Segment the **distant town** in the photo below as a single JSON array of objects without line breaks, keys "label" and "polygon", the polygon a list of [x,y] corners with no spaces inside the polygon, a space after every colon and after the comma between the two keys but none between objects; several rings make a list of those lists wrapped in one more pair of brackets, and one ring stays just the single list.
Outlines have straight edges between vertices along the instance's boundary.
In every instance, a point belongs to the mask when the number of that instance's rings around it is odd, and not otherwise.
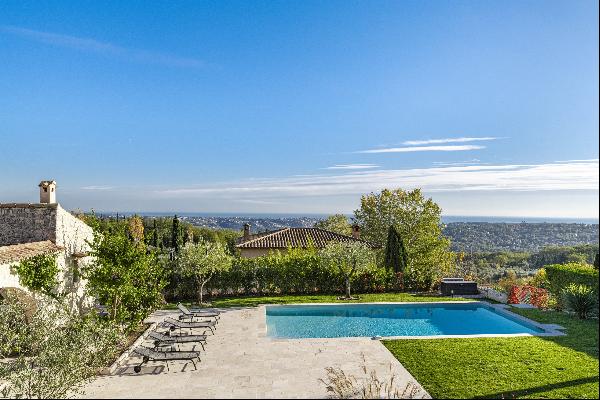
[{"label": "distant town", "polygon": [[[599,226],[597,221],[583,219],[579,221],[566,219],[518,218],[488,217],[471,217],[449,216],[441,218],[444,224],[443,233],[452,241],[452,250],[467,252],[520,251],[536,252],[547,246],[574,246],[582,244],[597,244],[599,239]],[[227,216],[188,214],[177,214],[180,220],[188,222],[195,226],[216,229],[225,229],[241,231],[244,224],[250,224],[253,232],[264,232],[289,227],[310,227],[326,216],[308,215],[304,216],[300,215],[267,216],[257,215],[235,215]],[[162,213],[140,213],[144,216],[165,216],[174,214]],[[130,215],[134,213],[126,212],[121,214],[113,213],[104,213],[105,216]]]}]

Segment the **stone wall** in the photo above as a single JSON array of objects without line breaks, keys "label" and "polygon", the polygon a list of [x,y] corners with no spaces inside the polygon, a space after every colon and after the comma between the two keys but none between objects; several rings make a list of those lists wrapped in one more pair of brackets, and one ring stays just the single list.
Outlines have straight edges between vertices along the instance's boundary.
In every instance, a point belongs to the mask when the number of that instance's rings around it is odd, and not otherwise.
[{"label": "stone wall", "polygon": [[485,287],[485,286],[479,288],[481,294],[486,298],[502,303],[506,304],[508,301],[508,297],[506,293],[503,293],[496,290],[490,287]]},{"label": "stone wall", "polygon": [[56,241],[56,225],[58,204],[0,204],[0,246],[34,242],[47,240]]}]

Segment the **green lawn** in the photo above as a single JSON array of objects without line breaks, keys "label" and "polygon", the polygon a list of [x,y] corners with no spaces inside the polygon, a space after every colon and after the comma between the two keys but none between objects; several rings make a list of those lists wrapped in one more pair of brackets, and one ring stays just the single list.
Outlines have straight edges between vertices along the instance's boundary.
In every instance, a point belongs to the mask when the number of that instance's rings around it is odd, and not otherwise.
[{"label": "green lawn", "polygon": [[567,328],[567,336],[542,338],[538,337],[417,340],[404,340],[384,341],[385,345],[425,388],[435,398],[598,398],[599,385],[598,370],[598,320],[580,321],[575,317],[560,313],[535,310],[514,310],[520,314],[543,323],[556,323]]},{"label": "green lawn", "polygon": [[[278,304],[301,303],[327,303],[338,302],[342,303],[355,302],[421,302],[444,301],[463,301],[466,299],[445,297],[432,294],[389,293],[379,293],[377,294],[358,294],[359,300],[348,301],[337,300],[338,295],[309,295],[287,296],[256,296],[248,297],[244,296],[215,298],[211,302],[211,307],[254,307],[263,304]],[[169,303],[165,308],[175,308],[177,303]],[[183,302],[188,306],[191,302]]]}]

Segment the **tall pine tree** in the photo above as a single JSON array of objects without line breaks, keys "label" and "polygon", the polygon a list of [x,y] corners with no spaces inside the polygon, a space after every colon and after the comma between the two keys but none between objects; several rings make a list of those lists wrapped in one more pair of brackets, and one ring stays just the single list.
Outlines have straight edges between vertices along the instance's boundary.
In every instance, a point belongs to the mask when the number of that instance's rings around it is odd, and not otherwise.
[{"label": "tall pine tree", "polygon": [[400,235],[393,225],[389,227],[386,249],[385,260],[386,268],[392,268],[395,273],[404,272],[408,263],[406,250],[402,239]]}]

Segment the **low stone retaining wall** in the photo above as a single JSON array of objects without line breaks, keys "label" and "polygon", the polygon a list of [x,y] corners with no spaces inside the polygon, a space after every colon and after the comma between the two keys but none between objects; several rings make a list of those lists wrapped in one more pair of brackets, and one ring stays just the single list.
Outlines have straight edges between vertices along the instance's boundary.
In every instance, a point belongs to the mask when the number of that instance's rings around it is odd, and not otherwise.
[{"label": "low stone retaining wall", "polygon": [[508,296],[506,293],[500,292],[490,287],[480,287],[479,290],[482,295],[486,298],[506,304],[508,301]]}]

